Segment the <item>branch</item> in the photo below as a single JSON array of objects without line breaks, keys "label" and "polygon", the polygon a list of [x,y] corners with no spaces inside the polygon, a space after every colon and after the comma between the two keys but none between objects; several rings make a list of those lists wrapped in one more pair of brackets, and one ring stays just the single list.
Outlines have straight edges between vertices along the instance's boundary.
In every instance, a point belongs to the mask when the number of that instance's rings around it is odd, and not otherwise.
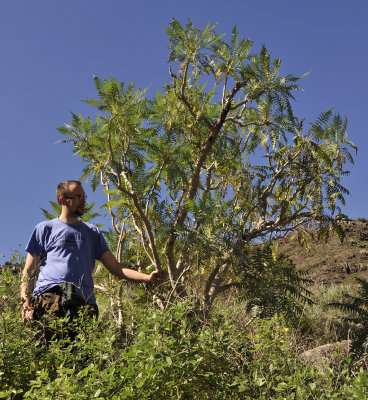
[{"label": "branch", "polygon": [[194,120],[203,121],[206,125],[211,131],[215,128],[214,127],[211,121],[204,115],[202,113],[198,116],[194,111],[192,106],[185,95],[181,95],[180,94],[179,99],[183,101],[183,102],[186,106],[188,110],[194,119]]},{"label": "branch", "polygon": [[239,126],[240,127],[244,128],[252,125],[254,126],[261,127],[270,125],[271,123],[270,121],[266,121],[261,123],[254,121],[247,123],[242,123],[235,119],[239,117],[237,116],[233,116],[235,117],[231,117],[227,118],[225,122],[232,122]]},{"label": "branch", "polygon": [[[150,255],[145,246],[144,239],[144,235],[142,231],[139,227],[135,218],[134,213],[132,213],[133,221],[136,228],[141,235],[146,252],[151,261],[155,266],[157,270],[161,270],[161,261],[158,255],[153,234],[151,225],[148,219],[143,210],[141,205],[138,200],[136,192],[133,190],[133,186],[130,181],[127,174],[126,167],[126,161],[127,163],[126,154],[127,148],[125,150],[124,135],[120,135],[122,136],[122,149],[124,149],[123,155],[123,163],[124,167],[117,176],[118,182],[117,186],[119,190],[129,196],[133,202],[134,206],[137,211],[139,216],[143,222],[146,232],[148,236],[149,246],[152,253],[152,258]],[[108,140],[111,160],[112,164],[116,166],[117,170],[119,171],[118,165],[115,161],[111,142],[111,135],[109,132],[108,136]],[[121,175],[123,178],[128,191],[122,186]],[[123,133],[122,129],[120,128],[121,133]],[[127,147],[130,145],[127,143]]]},{"label": "branch", "polygon": [[[242,216],[242,223],[245,224],[245,222],[248,218],[250,214],[254,212],[257,208],[261,206],[265,216],[265,206],[267,206],[267,201],[266,203],[267,198],[271,193],[279,177],[282,173],[290,161],[286,160],[285,159],[283,163],[281,159],[277,165],[274,171],[274,176],[265,188],[262,193],[259,197],[258,200],[254,205],[247,213]],[[291,160],[292,162],[300,153],[300,151],[296,151]],[[259,223],[260,225],[265,221],[260,221]]]},{"label": "branch", "polygon": [[187,74],[190,63],[190,59],[188,59],[185,64],[184,73],[182,79],[181,89],[180,94],[181,97],[184,98],[184,93],[187,80]]},{"label": "branch", "polygon": [[122,245],[125,240],[126,235],[124,234],[125,232],[125,223],[124,223],[121,230],[119,237],[119,239],[116,251],[116,258],[118,262],[121,262],[121,253]]},{"label": "branch", "polygon": [[257,225],[261,225],[263,222],[266,212],[267,203],[266,200],[272,191],[272,190],[275,185],[278,178],[282,171],[282,169],[279,169],[281,170],[275,172],[274,176],[263,191],[261,195],[258,197],[258,201],[253,205],[247,213],[243,215],[241,219],[244,225],[246,221],[251,213],[253,213],[257,208],[261,207],[262,211],[262,217],[258,223]]},{"label": "branch", "polygon": [[169,305],[171,298],[175,292],[178,285],[181,279],[186,272],[190,269],[191,265],[189,263],[183,270],[180,274],[176,280],[170,293],[166,301],[166,306],[165,308],[166,310]]},{"label": "branch", "polygon": [[[231,103],[235,95],[242,87],[246,85],[247,81],[237,82],[231,92],[228,96],[226,101],[214,126],[208,120],[208,125],[210,129],[210,132],[204,144],[201,148],[196,162],[194,168],[189,187],[184,197],[184,203],[180,211],[178,208],[176,219],[173,226],[173,229],[168,238],[165,248],[165,252],[168,263],[170,269],[175,270],[174,246],[177,236],[175,230],[176,226],[182,225],[188,213],[186,206],[186,201],[194,199],[199,186],[201,170],[225,122],[227,116],[230,110]],[[186,101],[185,95],[183,101],[190,111],[190,106]]]},{"label": "branch", "polygon": [[98,285],[96,285],[95,283],[94,288],[100,290],[105,293],[109,293],[109,291],[106,287]]},{"label": "branch", "polygon": [[212,188],[211,186],[212,176],[212,172],[214,165],[214,161],[210,166],[206,168],[206,180],[205,187],[204,189],[202,198],[204,199]]},{"label": "branch", "polygon": [[217,129],[221,129],[226,119],[226,117],[231,110],[231,104],[235,96],[242,87],[246,86],[246,85],[248,81],[242,81],[240,82],[236,82],[236,83],[222,106],[222,110],[216,124]]},{"label": "branch", "polygon": [[209,294],[214,281],[218,274],[220,270],[221,266],[220,264],[217,264],[208,277],[204,290],[204,295],[206,300],[210,299],[209,298]]},{"label": "branch", "polygon": [[[121,173],[124,178],[125,184],[129,189],[129,195],[139,216],[143,222],[144,227],[148,237],[149,246],[152,253],[152,260],[157,270],[161,270],[161,261],[158,254],[151,224],[144,212],[142,207],[138,200],[137,193],[134,191],[133,186],[128,177],[126,171],[123,170]],[[139,229],[138,225],[135,223],[136,227]]]},{"label": "branch", "polygon": [[224,292],[236,286],[237,284],[237,283],[233,281],[226,284],[222,285],[216,287],[211,294],[211,299],[212,299],[216,298],[219,294]]},{"label": "branch", "polygon": [[[112,218],[112,225],[114,230],[117,235],[120,235],[120,232],[116,223],[116,215],[113,211],[113,210],[108,203],[108,209],[110,214]],[[111,198],[111,196],[110,198],[109,187],[109,183],[104,181],[103,174],[101,170],[100,173],[100,180],[102,185],[106,188],[107,192],[107,198],[109,204]]]},{"label": "branch", "polygon": [[137,219],[134,213],[132,213],[132,217],[134,226],[140,236],[142,245],[146,253],[152,264],[155,265],[155,261],[152,257],[151,253],[149,250],[149,243],[146,237],[145,233],[141,228],[138,223]]},{"label": "branch", "polygon": [[[109,130],[108,137],[108,142],[110,154],[110,159],[113,166],[115,166],[115,169],[119,172],[119,164],[115,161],[114,154],[111,142],[111,135]],[[122,187],[120,174],[121,173],[117,173],[116,177],[117,175],[118,184],[121,189],[120,189],[123,193],[128,194],[126,190]]]},{"label": "branch", "polygon": [[[283,221],[279,221],[276,219],[272,221],[263,221],[262,224],[257,224],[257,226],[249,231],[243,237],[244,240],[249,241],[254,239],[254,238],[266,235],[267,233],[276,232],[286,232],[295,230],[298,227],[306,223],[308,220],[313,219],[313,214],[310,212],[301,212],[302,208],[296,212]],[[291,226],[290,225],[292,222],[297,220],[300,219],[300,222]]]},{"label": "branch", "polygon": [[[186,62],[182,79],[180,93],[177,93],[178,98],[183,101],[183,102],[192,116],[195,120],[204,121],[207,126],[210,130],[213,130],[213,125],[211,121],[204,115],[202,113],[199,117],[194,111],[193,108],[185,94],[185,91],[187,79],[187,74],[190,62],[189,58]],[[178,79],[177,78],[175,74],[174,75],[171,69],[171,64],[169,68],[170,74],[174,79]]]},{"label": "branch", "polygon": [[148,215],[148,210],[151,198],[153,194],[158,181],[161,175],[163,169],[166,164],[168,158],[165,156],[164,160],[158,172],[156,177],[149,194],[148,197],[146,204],[145,210],[145,214]]},{"label": "branch", "polygon": [[223,90],[222,99],[222,106],[223,106],[225,102],[226,86],[227,88],[228,75],[226,74],[224,82]]},{"label": "branch", "polygon": [[174,81],[178,78],[177,77],[172,71],[172,68],[170,63],[169,68],[169,72],[170,76],[174,79],[173,83],[173,87],[175,90],[176,86],[176,81]]}]

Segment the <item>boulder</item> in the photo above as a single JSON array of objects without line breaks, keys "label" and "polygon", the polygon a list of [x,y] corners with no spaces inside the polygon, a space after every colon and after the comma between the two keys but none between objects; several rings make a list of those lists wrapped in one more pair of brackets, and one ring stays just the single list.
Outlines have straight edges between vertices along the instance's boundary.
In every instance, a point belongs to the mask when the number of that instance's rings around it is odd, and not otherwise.
[{"label": "boulder", "polygon": [[303,362],[308,363],[319,369],[324,372],[327,367],[332,366],[341,360],[344,356],[348,354],[349,350],[349,341],[345,339],[345,341],[334,343],[322,345],[304,352],[300,356]]}]

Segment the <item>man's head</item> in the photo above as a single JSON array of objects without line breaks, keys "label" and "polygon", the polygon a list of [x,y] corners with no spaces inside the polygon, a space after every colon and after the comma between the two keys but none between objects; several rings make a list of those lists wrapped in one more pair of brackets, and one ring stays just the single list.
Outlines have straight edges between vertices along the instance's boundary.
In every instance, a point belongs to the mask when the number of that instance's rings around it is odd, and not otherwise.
[{"label": "man's head", "polygon": [[69,214],[73,214],[78,217],[82,216],[84,212],[85,202],[86,196],[83,188],[80,181],[68,180],[60,183],[57,187],[56,192],[56,196],[59,203],[63,207],[67,209]]},{"label": "man's head", "polygon": [[56,189],[56,197],[58,202],[59,200],[60,199],[58,198],[67,196],[69,193],[69,189],[70,185],[74,184],[78,186],[81,186],[81,182],[80,181],[72,180],[67,180],[58,184],[57,188]]}]

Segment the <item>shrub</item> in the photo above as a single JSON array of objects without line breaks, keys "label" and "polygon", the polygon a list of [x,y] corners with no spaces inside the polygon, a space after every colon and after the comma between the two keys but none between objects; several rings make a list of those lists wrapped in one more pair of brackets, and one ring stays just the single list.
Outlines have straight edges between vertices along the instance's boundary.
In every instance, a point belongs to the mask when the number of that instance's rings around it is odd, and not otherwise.
[{"label": "shrub", "polygon": [[289,327],[282,318],[273,317],[264,320],[245,314],[245,305],[233,296],[232,303],[223,301],[217,303],[207,321],[203,323],[194,306],[187,302],[178,302],[165,311],[158,310],[143,296],[133,297],[125,303],[125,329],[116,325],[108,309],[102,312],[101,319],[96,323],[85,323],[81,325],[74,341],[62,340],[54,341],[47,347],[39,345],[36,335],[36,324],[23,326],[21,319],[18,295],[20,276],[5,271],[0,274],[0,398],[13,399],[126,399],[287,399],[317,399],[368,398],[368,381],[366,371],[362,369],[353,373],[350,367],[351,360],[347,357],[334,367],[320,371],[309,365],[302,364],[296,352],[295,338],[302,337],[298,327]]}]

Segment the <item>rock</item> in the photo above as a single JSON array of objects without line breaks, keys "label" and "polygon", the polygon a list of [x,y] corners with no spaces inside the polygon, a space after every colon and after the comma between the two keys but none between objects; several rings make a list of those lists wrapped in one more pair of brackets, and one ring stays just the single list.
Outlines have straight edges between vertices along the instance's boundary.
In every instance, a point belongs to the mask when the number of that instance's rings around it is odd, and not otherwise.
[{"label": "rock", "polygon": [[350,219],[347,215],[343,214],[340,214],[336,216],[335,219],[337,221],[350,221]]},{"label": "rock", "polygon": [[352,271],[349,263],[347,261],[342,267],[343,271],[348,274],[350,274]]},{"label": "rock", "polygon": [[366,265],[361,263],[351,263],[347,262],[343,264],[342,263],[341,269],[342,267],[343,272],[348,274],[353,273],[360,271],[363,271],[367,269]]},{"label": "rock", "polygon": [[368,232],[359,232],[359,240],[364,241],[368,241]]},{"label": "rock", "polygon": [[313,365],[313,367],[318,368],[323,372],[324,372],[326,368],[335,364],[339,362],[344,356],[348,354],[349,350],[349,341],[345,339],[345,341],[329,344],[322,345],[313,349],[308,350],[300,354],[300,358],[304,363],[308,363]]}]

